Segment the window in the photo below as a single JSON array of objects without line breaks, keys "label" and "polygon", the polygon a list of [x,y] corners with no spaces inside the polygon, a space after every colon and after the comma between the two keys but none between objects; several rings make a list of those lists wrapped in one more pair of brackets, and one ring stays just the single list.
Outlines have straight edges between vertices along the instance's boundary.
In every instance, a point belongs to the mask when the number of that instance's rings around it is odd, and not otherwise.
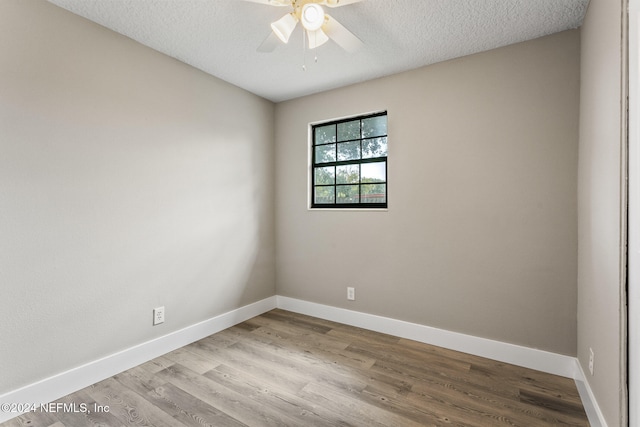
[{"label": "window", "polygon": [[312,187],[311,208],[387,208],[387,112],[374,114],[314,125],[312,127]]}]

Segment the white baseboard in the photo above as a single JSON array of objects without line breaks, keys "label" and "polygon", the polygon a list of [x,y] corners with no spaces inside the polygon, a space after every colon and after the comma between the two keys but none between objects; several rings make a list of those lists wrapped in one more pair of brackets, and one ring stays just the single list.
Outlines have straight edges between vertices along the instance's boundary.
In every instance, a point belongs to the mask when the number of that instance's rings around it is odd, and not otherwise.
[{"label": "white baseboard", "polygon": [[606,420],[598,405],[592,390],[586,378],[587,378],[580,363],[576,358],[575,363],[576,364],[575,371],[575,382],[583,404],[584,409],[587,414],[591,427],[608,427]]},{"label": "white baseboard", "polygon": [[[2,395],[0,395],[0,403],[33,403],[37,405],[48,403],[81,389],[162,355],[266,312],[276,308],[277,298],[273,296],[214,317],[158,338],[146,342],[67,371]],[[21,414],[0,411],[0,424]]]}]

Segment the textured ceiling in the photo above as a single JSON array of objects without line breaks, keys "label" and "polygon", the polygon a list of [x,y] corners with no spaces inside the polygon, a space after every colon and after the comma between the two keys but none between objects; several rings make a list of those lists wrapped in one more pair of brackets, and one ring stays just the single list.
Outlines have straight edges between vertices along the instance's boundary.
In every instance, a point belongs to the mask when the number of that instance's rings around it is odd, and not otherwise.
[{"label": "textured ceiling", "polygon": [[[277,102],[387,75],[579,27],[582,23],[589,0],[368,0],[337,8],[326,8],[327,12],[364,41],[364,47],[351,54],[344,51],[332,41],[304,55],[302,31],[298,27],[287,45],[279,45],[273,53],[256,52],[257,48],[270,33],[269,24],[284,15],[291,8],[270,6],[239,0],[48,0],[55,4],[206,72],[261,96]],[[306,61],[306,72],[301,68]]]}]

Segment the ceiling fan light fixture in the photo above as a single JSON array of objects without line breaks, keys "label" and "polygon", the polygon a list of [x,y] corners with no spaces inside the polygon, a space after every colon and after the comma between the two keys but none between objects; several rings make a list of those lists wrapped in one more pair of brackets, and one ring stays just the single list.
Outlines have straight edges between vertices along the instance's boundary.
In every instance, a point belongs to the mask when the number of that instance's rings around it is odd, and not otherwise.
[{"label": "ceiling fan light fixture", "polygon": [[274,33],[283,43],[287,43],[291,35],[297,24],[298,20],[293,13],[290,13],[285,15],[277,21],[274,22],[270,25]]},{"label": "ceiling fan light fixture", "polygon": [[325,15],[324,11],[320,5],[316,3],[308,3],[303,6],[301,13],[301,20],[303,27],[307,30],[311,32],[315,31],[321,28],[324,23],[325,19]]},{"label": "ceiling fan light fixture", "polygon": [[314,49],[319,46],[327,42],[330,38],[321,30],[323,29],[319,29],[315,31],[307,31],[308,45],[309,49]]}]

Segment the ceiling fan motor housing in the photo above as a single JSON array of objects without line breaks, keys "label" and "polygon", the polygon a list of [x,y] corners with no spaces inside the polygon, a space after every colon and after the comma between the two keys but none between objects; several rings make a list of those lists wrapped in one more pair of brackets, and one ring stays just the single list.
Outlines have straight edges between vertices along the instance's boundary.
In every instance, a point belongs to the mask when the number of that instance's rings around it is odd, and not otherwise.
[{"label": "ceiling fan motor housing", "polygon": [[302,7],[301,16],[301,22],[304,28],[309,31],[315,31],[321,28],[324,23],[325,19],[325,14],[323,8],[319,4],[315,3],[307,3]]}]

